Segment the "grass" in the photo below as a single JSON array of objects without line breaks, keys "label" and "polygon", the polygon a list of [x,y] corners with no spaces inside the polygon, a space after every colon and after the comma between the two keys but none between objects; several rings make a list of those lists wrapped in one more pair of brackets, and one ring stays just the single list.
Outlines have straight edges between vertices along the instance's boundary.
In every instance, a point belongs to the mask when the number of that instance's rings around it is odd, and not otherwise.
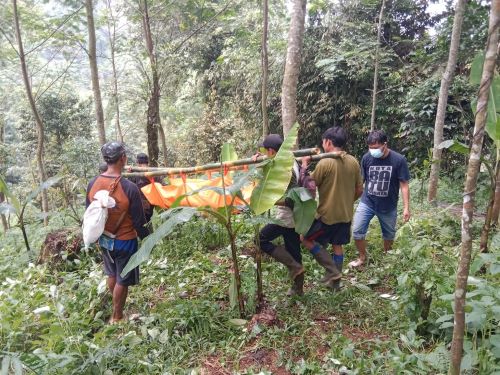
[{"label": "grass", "polygon": [[[187,223],[155,249],[151,258],[141,269],[141,285],[132,288],[126,307],[127,314],[136,314],[137,319],[113,326],[106,324],[111,312],[110,297],[107,293],[98,253],[84,253],[56,268],[32,264],[11,233],[0,249],[0,344],[4,356],[2,367],[13,372],[21,366],[26,373],[47,374],[232,374],[326,374],[401,374],[446,374],[446,350],[450,329],[441,329],[435,321],[451,310],[449,301],[440,300],[439,295],[453,292],[453,273],[456,260],[459,225],[456,218],[431,211],[424,205],[414,210],[414,219],[403,228],[392,252],[383,255],[379,226],[372,222],[369,238],[370,264],[362,271],[345,270],[344,289],[335,295],[317,284],[323,271],[307,253],[302,253],[306,272],[305,297],[285,297],[289,285],[285,268],[265,256],[263,266],[266,303],[260,314],[254,314],[255,281],[253,258],[247,255],[252,247],[252,229],[248,228],[238,241],[239,250],[245,249],[240,257],[243,289],[247,302],[247,322],[239,322],[237,309],[232,308],[228,296],[230,280],[230,253],[225,235],[215,224],[204,220]],[[414,304],[414,288],[423,278],[427,291],[434,294],[429,320],[432,324],[422,337],[414,333],[423,322],[413,316],[419,309]],[[471,374],[490,365],[480,362],[491,361],[494,349],[484,347],[485,353],[471,362]],[[352,244],[346,247],[346,264],[358,255]],[[487,321],[482,329],[490,336],[496,332]],[[433,261],[418,264],[412,254]],[[381,294],[395,295],[399,300],[384,299]]]}]

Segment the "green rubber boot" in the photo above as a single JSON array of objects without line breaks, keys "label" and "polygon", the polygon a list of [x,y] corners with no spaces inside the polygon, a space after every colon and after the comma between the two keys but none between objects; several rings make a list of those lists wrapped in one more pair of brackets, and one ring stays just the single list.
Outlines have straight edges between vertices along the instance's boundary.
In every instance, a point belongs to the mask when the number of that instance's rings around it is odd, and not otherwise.
[{"label": "green rubber boot", "polygon": [[324,268],[326,272],[324,277],[319,281],[322,283],[328,285],[332,281],[341,279],[341,274],[333,261],[331,256],[325,248],[321,246],[316,246],[311,252],[316,261]]},{"label": "green rubber boot", "polygon": [[[331,290],[335,292],[339,292],[341,289],[342,288],[341,281],[339,278],[338,280],[334,280],[329,283],[328,286]],[[343,262],[334,262],[339,272],[342,273],[343,266]]]}]

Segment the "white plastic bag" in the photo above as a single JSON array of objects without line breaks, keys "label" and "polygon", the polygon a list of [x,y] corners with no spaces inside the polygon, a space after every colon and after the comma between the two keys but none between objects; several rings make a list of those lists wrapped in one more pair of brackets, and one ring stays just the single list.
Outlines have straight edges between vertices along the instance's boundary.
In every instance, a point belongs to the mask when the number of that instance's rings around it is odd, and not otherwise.
[{"label": "white plastic bag", "polygon": [[84,214],[82,230],[83,234],[83,239],[86,249],[91,244],[97,241],[102,234],[104,230],[108,214],[108,208],[112,208],[116,205],[116,201],[111,197],[109,195],[109,191],[105,190],[100,190],[94,194],[94,199],[89,205]]}]

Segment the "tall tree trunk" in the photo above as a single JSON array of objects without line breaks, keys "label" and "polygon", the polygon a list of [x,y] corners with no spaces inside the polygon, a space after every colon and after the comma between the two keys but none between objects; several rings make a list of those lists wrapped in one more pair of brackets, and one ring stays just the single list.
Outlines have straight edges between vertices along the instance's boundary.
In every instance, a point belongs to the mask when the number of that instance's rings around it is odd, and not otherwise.
[{"label": "tall tree trunk", "polygon": [[[37,128],[37,145],[36,156],[38,172],[38,180],[41,185],[47,178],[44,166],[44,160],[43,156],[44,152],[44,125],[37,109],[33,95],[27,68],[21,35],[17,6],[17,0],[12,0],[14,21],[15,27],[16,37],[18,44],[18,52],[20,60],[23,79],[27,96],[35,121]],[[49,212],[47,191],[44,188],[41,193],[42,199],[42,211],[44,215],[44,224],[48,225],[48,212]]]},{"label": "tall tree trunk", "polygon": [[150,25],[147,0],[143,0],[143,23],[144,35],[152,72],[150,99],[148,100],[147,121],[147,125],[146,129],[147,135],[148,150],[150,165],[154,167],[158,165],[159,148],[158,141],[158,136],[160,123],[159,104],[160,94],[159,75],[157,69],[156,59]]},{"label": "tall tree trunk", "polygon": [[481,81],[478,96],[473,142],[470,153],[464,192],[462,222],[462,241],[459,265],[456,278],[454,308],[454,324],[449,375],[459,375],[463,350],[465,322],[465,310],[464,312],[468,276],[471,257],[472,239],[471,228],[475,199],[477,180],[481,162],[480,160],[484,135],[490,86],[493,79],[497,56],[497,48],[499,37],[498,32],[500,20],[500,0],[492,0],[489,22],[488,40]]},{"label": "tall tree trunk", "polygon": [[495,189],[495,195],[493,207],[492,212],[492,224],[495,228],[499,226],[500,203],[500,169],[497,164],[496,186]]},{"label": "tall tree trunk", "polygon": [[443,130],[448,98],[448,92],[454,76],[460,42],[460,37],[464,14],[467,0],[457,0],[455,8],[455,13],[448,59],[447,65],[442,77],[434,129],[434,137],[433,152],[428,191],[428,201],[433,203],[436,199],[442,152],[438,147],[443,141]]},{"label": "tall tree trunk", "polygon": [[385,4],[385,0],[382,0],[379,16],[378,25],[377,40],[377,44],[375,54],[374,78],[373,85],[372,102],[371,119],[371,131],[375,130],[376,103],[377,103],[378,80],[379,62],[379,55],[381,39],[381,33],[383,22],[382,23],[384,12]]},{"label": "tall tree trunk", "polygon": [[163,162],[165,167],[166,167],[168,162],[167,151],[167,146],[165,133],[162,125],[160,121],[158,128],[159,130],[159,134],[161,142],[163,157]]},{"label": "tall tree trunk", "polygon": [[480,243],[480,252],[488,252],[488,242],[491,225],[493,221],[493,212],[495,201],[496,189],[497,181],[498,181],[497,177],[500,176],[500,161],[497,161],[495,168],[491,177],[491,189],[489,202],[487,208],[485,217],[485,221],[481,232]]},{"label": "tall tree trunk", "polygon": [[[0,118],[0,144],[4,144],[4,134],[5,124],[3,118]],[[2,221],[2,226],[4,230],[6,233],[9,228],[8,222],[5,215],[1,214],[0,217],[1,223]],[[5,197],[4,193],[0,193],[0,204],[5,201]],[[4,164],[5,161],[1,160],[0,159],[0,164]]]},{"label": "tall tree trunk", "polygon": [[267,105],[268,74],[268,52],[267,48],[268,30],[268,0],[263,0],[263,27],[261,53],[262,77],[261,98],[261,102],[263,125],[263,135],[264,137],[269,134],[269,123]]},{"label": "tall tree trunk", "polygon": [[85,4],[87,17],[88,35],[88,52],[91,74],[92,87],[94,99],[98,132],[99,136],[99,141],[101,145],[106,144],[106,139],[104,122],[104,118],[98,74],[97,60],[96,55],[96,39],[94,22],[93,11],[93,0],[85,0]]},{"label": "tall tree trunk", "polygon": [[117,76],[115,55],[116,37],[116,22],[113,13],[111,4],[111,0],[107,0],[107,6],[109,15],[107,18],[108,32],[110,47],[111,56],[111,60],[113,79],[113,90],[112,94],[115,107],[116,115],[116,119],[115,123],[117,135],[117,139],[121,142],[125,141],[124,140],[120,122],[120,113],[118,91],[118,83]]},{"label": "tall tree trunk", "polygon": [[297,113],[297,87],[301,62],[301,52],[303,41],[305,22],[305,12],[307,0],[292,0],[292,8],[291,19],[288,37],[288,43],[286,61],[283,81],[282,86],[282,115],[283,133],[285,137],[296,121]]}]

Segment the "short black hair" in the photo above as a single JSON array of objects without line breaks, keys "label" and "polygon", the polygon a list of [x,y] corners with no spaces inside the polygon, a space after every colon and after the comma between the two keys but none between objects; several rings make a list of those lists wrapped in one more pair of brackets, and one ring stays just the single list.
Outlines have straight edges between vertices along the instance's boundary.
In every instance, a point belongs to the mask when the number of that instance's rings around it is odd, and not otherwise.
[{"label": "short black hair", "polygon": [[149,159],[147,154],[143,153],[139,153],[136,155],[136,159],[137,163],[142,164],[147,164],[149,163]]},{"label": "short black hair", "polygon": [[387,143],[387,136],[383,130],[374,130],[369,133],[367,139],[367,143],[368,145],[379,144],[383,144]]},{"label": "short black hair", "polygon": [[108,164],[105,162],[101,162],[99,165],[99,172],[102,173],[106,172],[108,168]]},{"label": "short black hair", "polygon": [[343,148],[345,145],[347,141],[347,134],[344,128],[343,128],[339,126],[329,127],[324,133],[323,132],[322,139],[326,139],[331,141],[333,145],[333,146]]}]

